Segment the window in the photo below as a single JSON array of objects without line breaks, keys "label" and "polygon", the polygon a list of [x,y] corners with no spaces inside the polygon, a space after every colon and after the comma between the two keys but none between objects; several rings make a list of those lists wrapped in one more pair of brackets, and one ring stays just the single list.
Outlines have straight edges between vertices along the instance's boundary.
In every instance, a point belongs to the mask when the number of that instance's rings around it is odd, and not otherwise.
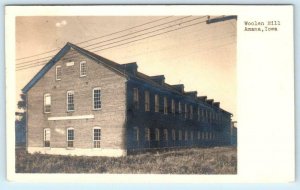
[{"label": "window", "polygon": [[50,137],[51,135],[50,128],[46,128],[45,130],[44,128],[44,147],[50,147]]},{"label": "window", "polygon": [[185,111],[184,109],[185,114],[184,112],[184,117],[187,118],[188,111],[187,106],[187,104],[185,104]]},{"label": "window", "polygon": [[67,111],[74,111],[74,91],[68,91],[67,94]]},{"label": "window", "polygon": [[80,77],[83,77],[87,75],[87,72],[86,61],[82,61],[81,63],[80,61]]},{"label": "window", "polygon": [[167,101],[167,97],[164,97],[164,114],[168,114],[168,108]]},{"label": "window", "polygon": [[73,148],[74,146],[74,129],[72,128],[68,128],[67,131],[67,147],[69,148]]},{"label": "window", "polygon": [[182,139],[182,131],[180,129],[178,132],[178,138],[180,142]]},{"label": "window", "polygon": [[155,98],[155,112],[159,112],[159,97],[156,93]]},{"label": "window", "polygon": [[133,88],[133,98],[134,108],[137,109],[139,108],[139,95],[138,88]]},{"label": "window", "polygon": [[193,107],[194,106],[190,105],[190,119],[193,119]]},{"label": "window", "polygon": [[204,134],[205,135],[204,131],[203,133],[202,131],[202,135],[201,139],[204,140],[205,138]]},{"label": "window", "polygon": [[159,129],[156,128],[155,131],[155,140],[158,141],[160,140],[160,134]]},{"label": "window", "polygon": [[98,110],[101,109],[101,89],[99,88],[94,88],[93,91],[93,108],[94,110]]},{"label": "window", "polygon": [[179,102],[178,105],[178,112],[180,116],[182,112],[181,102]]},{"label": "window", "polygon": [[139,128],[138,127],[134,127],[133,130],[133,137],[135,141],[139,141]]},{"label": "window", "polygon": [[100,144],[101,138],[101,128],[97,127],[96,127],[94,128],[93,129],[93,147],[96,148],[100,148],[101,146],[101,142]]},{"label": "window", "polygon": [[150,129],[149,128],[145,128],[145,139],[146,141],[150,141]]},{"label": "window", "polygon": [[188,139],[188,132],[189,131],[185,130],[185,141],[189,140]]},{"label": "window", "polygon": [[175,102],[173,98],[171,101],[171,111],[174,115],[175,113]]},{"label": "window", "polygon": [[199,122],[200,120],[200,107],[198,107],[197,114],[197,118]]},{"label": "window", "polygon": [[174,129],[172,129],[172,140],[175,141],[176,139],[176,134]]},{"label": "window", "polygon": [[61,70],[61,66],[56,66],[56,80],[61,80],[62,72]]},{"label": "window", "polygon": [[193,141],[194,136],[194,132],[192,130],[190,133],[190,140]]},{"label": "window", "polygon": [[200,132],[198,131],[197,135],[197,139],[200,140],[201,136]]},{"label": "window", "polygon": [[164,141],[168,141],[168,130],[166,129],[164,129],[163,134],[163,139]]},{"label": "window", "polygon": [[51,111],[51,95],[49,94],[44,94],[44,113],[50,113]]},{"label": "window", "polygon": [[149,91],[145,91],[145,111],[150,111],[150,95]]}]

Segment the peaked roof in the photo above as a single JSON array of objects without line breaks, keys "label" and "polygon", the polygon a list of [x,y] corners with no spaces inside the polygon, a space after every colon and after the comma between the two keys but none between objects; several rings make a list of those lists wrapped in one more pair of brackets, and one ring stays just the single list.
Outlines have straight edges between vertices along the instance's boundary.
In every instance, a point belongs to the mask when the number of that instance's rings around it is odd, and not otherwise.
[{"label": "peaked roof", "polygon": [[[100,63],[109,69],[129,79],[129,78],[132,79],[147,83],[158,88],[162,88],[172,92],[179,95],[183,95],[188,97],[190,97],[184,93],[189,93],[189,92],[183,92],[183,93],[179,92],[177,88],[175,87],[179,85],[169,85],[168,83],[159,84],[152,79],[154,78],[143,73],[136,71],[136,73],[134,74],[126,71],[126,66],[117,63],[113,61],[86,50],[75,45],[69,42],[46,64],[37,74],[36,74],[26,86],[22,89],[23,93],[27,93],[43,76],[46,72],[50,70],[55,63],[59,61],[71,48],[84,55],[97,62],[98,63]],[[216,106],[215,107],[220,109],[220,110],[229,114],[232,114]],[[196,91],[192,91],[194,92],[190,92],[191,93],[196,93]],[[160,78],[164,75],[159,75]],[[181,83],[180,86],[184,87]],[[207,98],[205,95],[205,99]]]},{"label": "peaked roof", "polygon": [[124,72],[124,68],[122,69],[121,65],[108,59],[91,52],[77,46],[73,44],[68,42],[49,62],[32,78],[32,80],[21,90],[25,93],[27,93],[43,76],[46,72],[50,70],[53,65],[57,62],[72,48],[78,52],[94,60],[99,63],[101,63],[108,68],[126,77],[127,76]]}]

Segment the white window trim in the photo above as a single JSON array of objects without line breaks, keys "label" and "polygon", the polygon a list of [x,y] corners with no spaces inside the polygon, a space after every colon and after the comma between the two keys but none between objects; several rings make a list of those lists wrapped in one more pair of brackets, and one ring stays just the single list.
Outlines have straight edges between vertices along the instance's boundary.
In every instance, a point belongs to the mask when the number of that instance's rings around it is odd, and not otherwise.
[{"label": "white window trim", "polygon": [[84,77],[88,75],[86,74],[82,75],[82,66],[81,68],[82,64],[85,64],[86,70],[87,73],[87,68],[86,61],[81,61],[79,65],[80,67],[80,77]]},{"label": "white window trim", "polygon": [[[93,149],[101,149],[101,138],[102,132],[101,127],[95,126],[97,127],[93,127],[92,132],[93,136],[92,134],[92,138],[93,146],[92,144]],[[95,142],[94,137],[94,129],[100,129],[100,140],[97,141],[100,141],[100,147],[99,148],[95,148],[94,145],[94,140]]]},{"label": "white window trim", "polygon": [[[50,93],[46,93],[45,95],[44,93],[44,113],[51,113],[51,103],[52,105],[51,100],[51,94]],[[46,96],[50,96],[50,112],[46,112],[46,106],[45,108],[46,104],[45,100]]]},{"label": "white window trim", "polygon": [[[75,100],[74,102],[75,94],[73,90],[69,90],[71,91],[67,91],[66,96],[67,97],[66,100],[67,108],[67,112],[74,112],[75,110],[75,102],[74,104]],[[73,99],[74,109],[73,110],[69,110],[68,107],[68,94],[71,93],[73,94]]]},{"label": "white window trim", "polygon": [[[61,80],[61,78],[57,78],[58,74],[57,76],[57,72],[58,68],[62,69],[61,68],[60,64],[59,66],[56,66],[56,75],[55,76],[56,80]],[[61,75],[62,77],[62,72]]]},{"label": "white window trim", "polygon": [[[74,146],[75,136],[75,132],[74,128],[70,127],[68,128],[67,129],[66,139],[67,143],[67,149],[74,149],[75,147]],[[68,137],[68,132],[69,130],[73,130],[73,140],[69,140]],[[68,141],[73,141],[73,147],[69,147],[68,145]]]},{"label": "white window trim", "polygon": [[[101,102],[102,96],[101,87],[95,87],[94,89],[93,87],[92,94],[93,110],[95,111],[103,109],[102,108],[102,100]],[[94,95],[94,91],[96,90],[100,90],[100,100],[101,104],[100,108],[95,108]]]}]

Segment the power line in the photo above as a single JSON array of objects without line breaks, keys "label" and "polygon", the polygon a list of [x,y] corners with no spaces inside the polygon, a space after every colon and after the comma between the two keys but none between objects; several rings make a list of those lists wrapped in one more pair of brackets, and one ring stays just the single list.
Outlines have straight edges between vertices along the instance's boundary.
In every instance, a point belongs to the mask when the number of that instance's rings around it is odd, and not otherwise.
[{"label": "power line", "polygon": [[[199,22],[185,26],[171,30],[170,30],[163,32],[153,35],[138,39],[131,41],[121,44],[120,44],[113,46],[105,48],[95,51],[95,52],[102,51],[108,49],[110,49],[116,47],[125,45],[131,43],[142,40],[153,37],[167,33],[178,30],[189,27],[199,24],[206,22],[206,20]],[[44,61],[40,62],[33,63],[35,64],[44,62],[43,63],[43,64],[34,65],[30,64],[32,65],[27,65],[19,66],[21,67],[17,68],[17,71],[27,69],[38,66],[44,65],[46,63]]]},{"label": "power line", "polygon": [[[183,27],[171,30],[169,30],[165,32],[163,32],[153,35],[138,39],[121,44],[109,47],[102,49],[94,51],[96,52],[101,51],[106,49],[110,49],[114,47],[125,45],[129,43],[135,42],[138,41],[152,37],[153,37],[163,34],[168,33],[172,31],[176,31],[176,30],[185,28],[191,26],[196,25],[194,24],[190,25],[188,25]],[[17,69],[33,65],[39,63],[46,63],[44,62],[48,60],[44,60],[42,61],[41,61],[25,65],[22,65],[17,68]],[[136,37],[132,37],[124,40],[117,41],[119,42],[124,41],[126,40],[135,38]],[[88,50],[91,51],[89,50],[100,48],[98,47],[93,47],[95,48],[87,49]],[[101,47],[105,46],[113,44],[114,43],[109,43],[111,44],[106,44]],[[195,24],[199,24],[204,22],[207,20],[203,20],[205,21],[202,21],[198,23]],[[159,29],[160,30],[155,30],[157,31],[161,30]],[[194,20],[196,19],[191,19]],[[151,31],[154,32],[156,31]],[[197,19],[199,19],[198,17]],[[168,28],[167,26],[166,28]],[[139,36],[141,36],[140,34]]]},{"label": "power line", "polygon": [[[206,16],[202,16],[204,17],[201,17],[193,19],[187,21],[172,25],[162,28],[152,31],[144,33],[128,38],[106,44],[102,45],[102,47],[105,46],[113,44],[124,41],[141,36],[155,32],[165,29],[169,28],[182,24],[186,23],[191,22],[198,19],[204,18]],[[160,26],[174,22],[181,20],[185,18],[189,17],[191,16],[187,16],[179,19],[175,19],[175,20],[152,27],[138,31],[137,31],[133,33],[121,36],[107,40],[102,41],[89,45],[81,47],[84,48],[94,45],[101,44],[101,43],[110,41],[116,39],[131,35],[147,30]],[[53,57],[53,55],[51,56],[45,57],[23,62],[21,63],[16,64],[19,65],[26,66],[22,64],[33,62],[39,60],[48,59],[49,58]],[[87,50],[89,50],[96,49],[101,46],[97,46]],[[43,60],[45,61],[47,60]]]},{"label": "power line", "polygon": [[[144,23],[143,24],[132,27],[125,29],[112,33],[108,34],[98,37],[94,38],[84,41],[78,43],[76,44],[80,44],[88,42],[93,40],[102,38],[113,35],[119,33],[135,28],[149,24],[163,20],[174,16],[168,16],[166,17],[165,17],[151,21]],[[57,48],[46,52],[41,53],[32,55],[30,56],[22,57],[15,60],[21,60],[26,59],[28,58],[37,56],[45,54],[59,50],[61,49]]]}]

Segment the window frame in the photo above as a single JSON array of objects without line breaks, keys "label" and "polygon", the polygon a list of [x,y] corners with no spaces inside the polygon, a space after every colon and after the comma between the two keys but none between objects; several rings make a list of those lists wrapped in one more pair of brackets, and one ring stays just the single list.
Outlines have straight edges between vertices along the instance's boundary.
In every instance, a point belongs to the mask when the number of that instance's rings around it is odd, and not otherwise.
[{"label": "window frame", "polygon": [[[82,61],[79,63],[80,71],[80,77],[86,77],[87,75],[87,66],[86,61]],[[82,65],[84,65],[85,70],[85,74],[82,74]]]},{"label": "window frame", "polygon": [[164,96],[164,115],[167,115],[168,113],[168,101],[166,96]]},{"label": "window frame", "polygon": [[[93,134],[92,138],[93,142],[93,148],[96,149],[101,149],[101,133],[102,135],[101,127],[95,126],[97,127],[93,127]],[[100,137],[99,135],[100,139],[99,140],[95,140],[95,130],[98,129],[100,130]]]},{"label": "window frame", "polygon": [[189,119],[193,119],[193,105],[190,105],[189,108],[190,109],[189,112]]},{"label": "window frame", "polygon": [[171,131],[172,135],[172,141],[176,141],[176,133],[175,129],[172,129],[172,133]]},{"label": "window frame", "polygon": [[[74,149],[75,134],[75,132],[74,128],[70,127],[68,128],[67,129],[67,135],[66,136],[67,140],[66,138],[67,142],[67,149]],[[69,131],[73,130],[71,131],[73,131],[73,140],[69,140]],[[69,142],[72,142],[72,146],[69,146]]]},{"label": "window frame", "polygon": [[176,110],[175,107],[176,109],[175,101],[173,98],[171,101],[171,110],[172,114],[175,114]]},{"label": "window frame", "polygon": [[[45,93],[44,96],[44,113],[51,113],[51,94],[49,93]],[[50,111],[46,111],[46,105],[47,107],[46,102],[46,98],[47,96],[50,97],[50,106],[49,104],[50,108]]]},{"label": "window frame", "polygon": [[144,91],[145,99],[145,111],[148,112],[150,111],[150,92],[147,90]]},{"label": "window frame", "polygon": [[[74,90],[69,90],[69,92],[68,90],[66,94],[67,96],[67,112],[74,112],[75,110],[75,105],[74,100],[75,94]],[[73,110],[69,110],[69,94],[70,92],[73,96]]]},{"label": "window frame", "polygon": [[180,116],[182,113],[182,106],[180,100],[178,103],[178,112]]},{"label": "window frame", "polygon": [[188,117],[188,105],[186,104],[184,104],[184,118],[187,119]]},{"label": "window frame", "polygon": [[182,130],[179,130],[178,133],[178,140],[181,141],[182,141]]},{"label": "window frame", "polygon": [[134,107],[135,109],[139,109],[139,89],[136,87],[134,87],[133,90],[133,101]]},{"label": "window frame", "polygon": [[163,132],[163,141],[168,141],[168,129],[164,129]]},{"label": "window frame", "polygon": [[[62,76],[62,66],[61,65],[57,65],[55,68],[55,77],[56,81],[60,81]],[[60,78],[58,78],[58,69],[60,69]]]},{"label": "window frame", "polygon": [[[92,94],[93,108],[94,111],[101,110],[102,108],[102,103],[101,99],[102,95],[101,91],[101,87],[96,87],[92,89]],[[100,90],[100,94],[99,99],[100,97],[100,108],[95,108],[95,90]]]},{"label": "window frame", "polygon": [[150,128],[145,128],[145,141],[148,142],[150,141]]},{"label": "window frame", "polygon": [[[44,130],[44,147],[46,148],[50,148],[51,146],[51,129],[49,128],[44,128],[43,132]],[[46,142],[47,142],[46,139],[46,135],[47,133],[45,132],[49,131],[49,138],[48,143],[50,144],[47,144],[49,146],[46,146]]]},{"label": "window frame", "polygon": [[160,141],[160,130],[157,128],[155,128],[155,141]]},{"label": "window frame", "polygon": [[155,112],[157,112],[158,114],[159,110],[159,95],[157,94],[156,93],[154,98],[155,100]]},{"label": "window frame", "polygon": [[139,129],[138,127],[133,127],[133,134],[136,134],[134,138],[134,141],[139,142],[140,138],[140,136],[139,132],[140,134]]}]

